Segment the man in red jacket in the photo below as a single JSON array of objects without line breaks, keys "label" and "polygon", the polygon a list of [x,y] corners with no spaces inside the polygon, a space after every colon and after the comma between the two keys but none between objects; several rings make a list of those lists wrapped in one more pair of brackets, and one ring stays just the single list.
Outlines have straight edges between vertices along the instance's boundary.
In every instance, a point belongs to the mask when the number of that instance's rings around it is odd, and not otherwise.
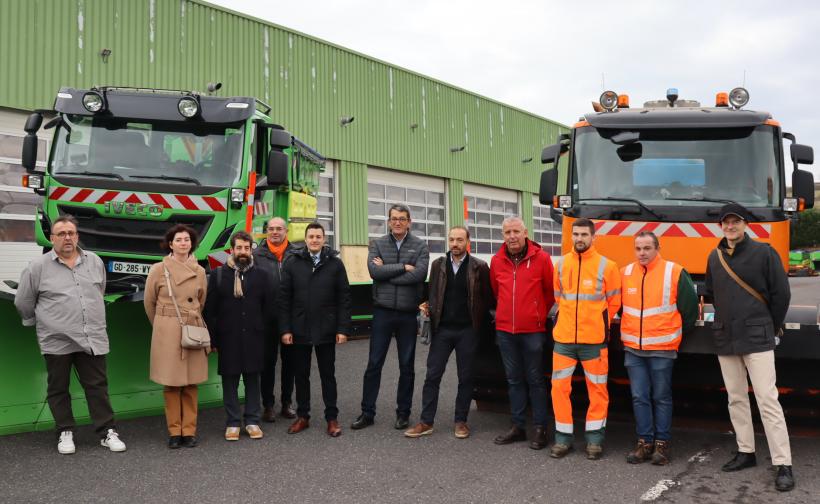
[{"label": "man in red jacket", "polygon": [[513,425],[509,431],[495,438],[495,444],[505,444],[526,440],[525,417],[528,395],[532,408],[535,431],[530,445],[531,449],[543,449],[547,444],[547,400],[543,361],[543,347],[546,341],[548,326],[548,314],[554,302],[553,281],[553,266],[549,255],[543,251],[540,245],[528,239],[526,226],[520,217],[507,217],[502,224],[504,243],[491,262],[490,274],[492,288],[497,300],[496,324],[497,340],[507,377]]}]

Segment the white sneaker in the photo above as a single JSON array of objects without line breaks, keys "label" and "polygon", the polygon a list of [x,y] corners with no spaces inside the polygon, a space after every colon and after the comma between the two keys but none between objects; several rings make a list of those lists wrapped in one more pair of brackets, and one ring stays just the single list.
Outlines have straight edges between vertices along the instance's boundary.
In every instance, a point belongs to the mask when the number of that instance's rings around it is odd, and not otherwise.
[{"label": "white sneaker", "polygon": [[72,431],[65,430],[61,432],[57,447],[60,454],[74,454],[76,450],[75,445],[73,441],[73,435]]},{"label": "white sneaker", "polygon": [[126,450],[126,446],[124,442],[119,439],[117,432],[113,429],[108,429],[107,433],[106,438],[101,440],[101,445],[108,448],[113,452],[122,452]]}]

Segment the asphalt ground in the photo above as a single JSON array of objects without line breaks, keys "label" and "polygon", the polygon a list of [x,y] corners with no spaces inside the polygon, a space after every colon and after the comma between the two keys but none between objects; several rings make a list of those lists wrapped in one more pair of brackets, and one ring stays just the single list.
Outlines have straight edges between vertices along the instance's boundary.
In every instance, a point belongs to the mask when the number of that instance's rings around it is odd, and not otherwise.
[{"label": "asphalt ground", "polygon": [[[406,439],[392,425],[398,371],[395,347],[391,348],[383,376],[376,425],[360,431],[349,430],[349,424],[357,415],[369,342],[360,339],[339,347],[337,357],[340,417],[344,432],[339,439],[325,435],[317,371],[312,376],[314,420],[310,429],[297,435],[286,434],[289,421],[279,418],[275,424],[264,424],[265,439],[254,441],[243,435],[239,442],[229,443],[222,439],[225,416],[221,409],[201,410],[199,424],[200,446],[193,449],[168,450],[163,417],[150,417],[120,422],[120,432],[129,449],[124,453],[112,453],[100,446],[90,426],[81,426],[76,434],[77,454],[58,455],[53,432],[29,433],[0,437],[0,502],[111,502],[204,503],[208,502],[381,503],[527,503],[531,502],[592,503],[665,502],[740,503],[763,502],[803,503],[820,502],[820,437],[792,437],[796,490],[782,494],[775,491],[764,437],[757,437],[758,467],[730,474],[720,472],[720,466],[731,457],[736,445],[725,420],[707,429],[677,426],[673,433],[673,463],[664,467],[626,464],[625,456],[636,440],[630,420],[609,422],[603,460],[589,462],[583,455],[583,439],[576,439],[576,451],[561,460],[550,459],[547,450],[534,451],[524,443],[496,447],[491,440],[510,425],[508,414],[471,411],[472,438],[460,441],[451,434],[456,382],[454,357],[450,362],[442,386],[435,433],[420,439]],[[419,345],[416,357],[416,381],[412,420],[417,420],[428,347]],[[578,417],[575,428],[583,428]]]}]

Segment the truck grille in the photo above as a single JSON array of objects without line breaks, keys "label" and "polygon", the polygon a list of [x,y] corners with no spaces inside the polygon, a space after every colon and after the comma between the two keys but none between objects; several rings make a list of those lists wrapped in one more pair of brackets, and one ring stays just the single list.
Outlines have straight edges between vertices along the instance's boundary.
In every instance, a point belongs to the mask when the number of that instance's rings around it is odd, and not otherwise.
[{"label": "truck grille", "polygon": [[186,224],[196,231],[200,238],[206,234],[211,223],[213,217],[208,215],[174,215],[166,221],[139,220],[102,216],[93,208],[59,205],[58,210],[61,215],[66,214],[73,215],[79,223],[80,246],[91,251],[112,252],[121,252],[159,256],[167,254],[160,246],[166,231],[175,224]]}]

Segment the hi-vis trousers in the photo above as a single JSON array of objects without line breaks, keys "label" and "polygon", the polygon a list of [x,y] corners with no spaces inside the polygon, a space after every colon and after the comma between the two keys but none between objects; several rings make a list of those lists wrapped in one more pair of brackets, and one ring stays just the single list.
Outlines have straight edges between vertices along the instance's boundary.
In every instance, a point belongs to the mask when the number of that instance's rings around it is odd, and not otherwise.
[{"label": "hi-vis trousers", "polygon": [[607,387],[608,367],[608,350],[606,344],[565,344],[556,342],[554,346],[551,396],[556,424],[555,443],[571,445],[573,441],[573,421],[571,400],[572,376],[579,360],[584,370],[589,400],[589,406],[586,417],[585,430],[586,442],[592,444],[603,444],[609,400]]}]

